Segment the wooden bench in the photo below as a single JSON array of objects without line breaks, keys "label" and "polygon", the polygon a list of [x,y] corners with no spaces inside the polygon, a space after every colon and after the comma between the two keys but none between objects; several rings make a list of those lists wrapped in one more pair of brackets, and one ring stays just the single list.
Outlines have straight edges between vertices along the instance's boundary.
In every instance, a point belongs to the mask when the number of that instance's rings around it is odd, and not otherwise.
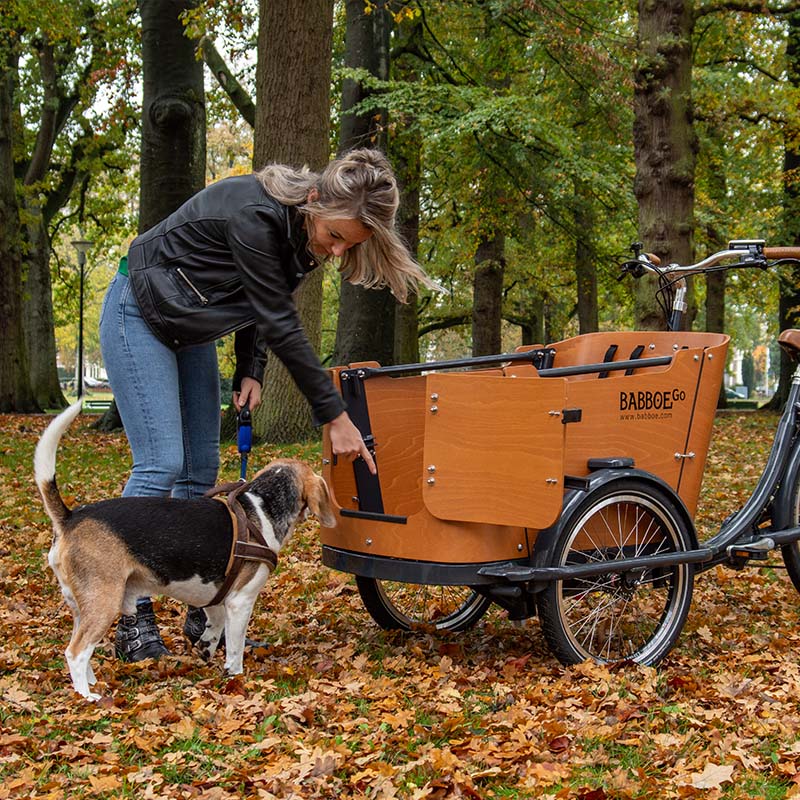
[{"label": "wooden bench", "polygon": [[87,399],[83,401],[83,411],[91,411],[104,412],[111,406],[112,402],[111,400],[103,399]]}]

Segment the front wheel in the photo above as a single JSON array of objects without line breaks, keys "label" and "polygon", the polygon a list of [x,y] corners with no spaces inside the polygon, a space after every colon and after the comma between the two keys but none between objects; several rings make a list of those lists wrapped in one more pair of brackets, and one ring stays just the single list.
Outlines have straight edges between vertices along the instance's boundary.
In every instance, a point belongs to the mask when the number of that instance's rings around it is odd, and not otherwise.
[{"label": "front wheel", "polygon": [[[590,576],[569,578],[553,581],[537,597],[538,612],[543,632],[552,651],[563,664],[573,664],[589,659],[604,663],[632,660],[645,665],[655,665],[669,652],[682,630],[691,602],[694,572],[691,564],[684,563],[664,567],[642,568],[627,572],[604,572]],[[559,567],[611,563],[620,559],[686,551],[692,548],[690,525],[669,493],[642,480],[626,479],[601,487],[587,496],[561,528],[550,563]]]},{"label": "front wheel", "polygon": [[365,608],[380,627],[389,630],[411,630],[415,628],[432,627],[440,631],[461,631],[469,629],[481,619],[491,604],[491,600],[467,586],[439,586],[411,584],[356,576],[356,584]]}]

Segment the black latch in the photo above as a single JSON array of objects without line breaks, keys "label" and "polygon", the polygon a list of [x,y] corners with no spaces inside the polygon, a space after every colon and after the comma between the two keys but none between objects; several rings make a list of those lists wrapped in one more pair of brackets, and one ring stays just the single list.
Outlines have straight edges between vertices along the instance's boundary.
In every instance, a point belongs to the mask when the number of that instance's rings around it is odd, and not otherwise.
[{"label": "black latch", "polygon": [[[346,403],[349,416],[358,429],[370,454],[375,458],[376,443],[372,433],[366,391],[363,385],[364,376],[359,368],[341,373],[341,393]],[[352,461],[359,511],[383,514],[384,510],[379,476],[371,474],[365,460],[359,457]]]},{"label": "black latch", "polygon": [[562,409],[562,424],[566,424],[578,422],[582,421],[582,409],[580,408]]}]

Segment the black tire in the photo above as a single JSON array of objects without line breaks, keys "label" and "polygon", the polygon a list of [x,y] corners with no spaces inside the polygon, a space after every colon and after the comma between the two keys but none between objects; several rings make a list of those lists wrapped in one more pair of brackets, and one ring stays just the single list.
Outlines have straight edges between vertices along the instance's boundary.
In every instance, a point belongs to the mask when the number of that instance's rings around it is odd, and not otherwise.
[{"label": "black tire", "polygon": [[491,605],[491,601],[468,586],[448,586],[412,584],[356,576],[356,583],[364,606],[377,624],[387,630],[409,630],[424,628],[433,628],[440,631],[461,631],[469,629],[481,619]]},{"label": "black tire", "polygon": [[[574,664],[590,659],[604,664],[628,660],[654,666],[667,654],[679,637],[691,604],[694,572],[691,563],[671,566],[625,573],[606,573],[589,577],[553,581],[537,597],[538,612],[543,633],[554,655],[564,664]],[[693,543],[690,525],[676,503],[666,491],[640,480],[626,479],[597,488],[577,507],[561,529],[550,563],[552,567],[690,550]]]},{"label": "black tire", "polygon": [[[781,546],[781,551],[784,563],[788,574],[796,590],[800,593],[800,545],[797,541]],[[800,522],[800,474],[794,478],[795,482],[790,496],[791,510],[791,526],[797,526]]]}]

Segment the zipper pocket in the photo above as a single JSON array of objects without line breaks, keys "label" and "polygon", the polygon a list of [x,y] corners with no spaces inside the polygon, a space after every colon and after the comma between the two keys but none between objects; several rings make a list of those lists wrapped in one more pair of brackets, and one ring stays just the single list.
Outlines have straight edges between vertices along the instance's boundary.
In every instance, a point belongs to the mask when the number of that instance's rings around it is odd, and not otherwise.
[{"label": "zipper pocket", "polygon": [[181,268],[176,268],[177,273],[189,287],[198,298],[203,305],[207,305],[209,301],[197,288],[192,282],[184,273]]}]

